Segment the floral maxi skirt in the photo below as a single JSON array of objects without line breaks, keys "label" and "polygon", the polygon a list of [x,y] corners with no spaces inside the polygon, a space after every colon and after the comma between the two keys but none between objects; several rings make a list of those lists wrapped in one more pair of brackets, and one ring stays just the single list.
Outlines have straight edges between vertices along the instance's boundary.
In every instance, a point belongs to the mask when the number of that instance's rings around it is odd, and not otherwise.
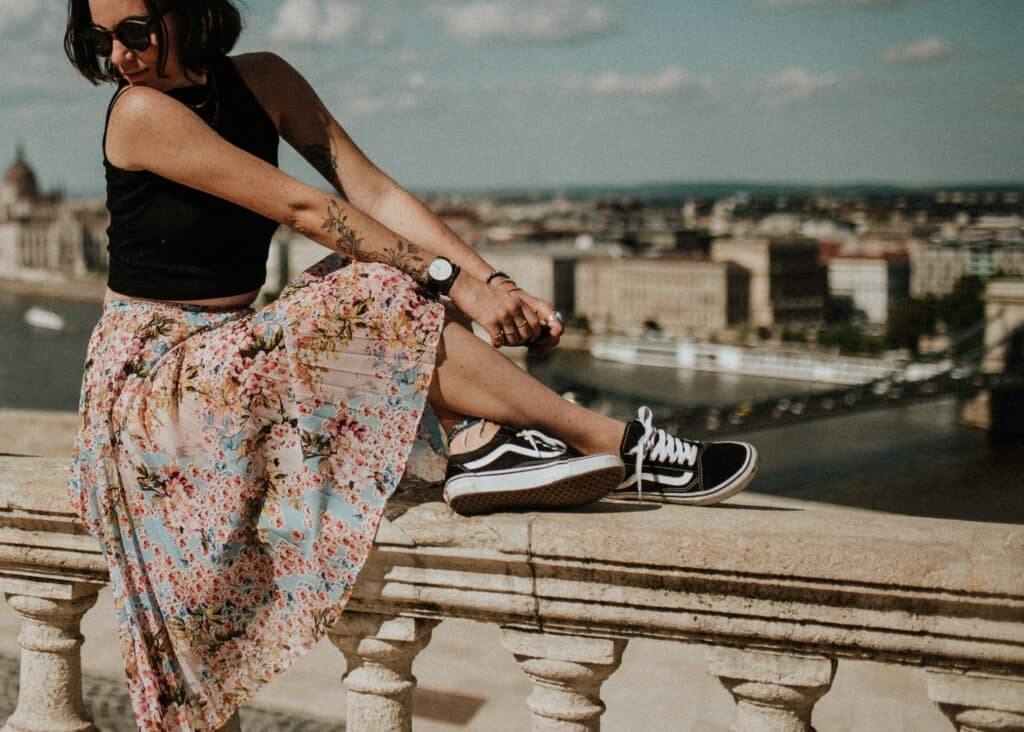
[{"label": "floral maxi skirt", "polygon": [[68,485],[72,503],[90,532],[99,539],[108,563],[133,709],[141,730],[213,730],[226,722],[237,707],[311,648],[339,617],[372,546],[385,504],[408,467],[425,479],[437,479],[444,466],[434,431],[422,417],[445,311],[440,304],[424,298],[407,275],[386,265],[352,262],[332,255],[295,279],[275,302],[261,309],[219,309],[122,298],[108,301],[88,345],[80,410],[81,422]]}]

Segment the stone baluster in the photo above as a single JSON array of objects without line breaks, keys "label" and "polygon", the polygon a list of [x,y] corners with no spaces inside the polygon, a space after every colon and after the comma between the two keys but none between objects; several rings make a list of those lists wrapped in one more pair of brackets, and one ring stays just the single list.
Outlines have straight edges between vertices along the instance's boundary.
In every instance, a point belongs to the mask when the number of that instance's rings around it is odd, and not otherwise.
[{"label": "stone baluster", "polygon": [[812,732],[811,717],[814,704],[828,691],[833,681],[836,665],[835,660],[828,657],[759,650],[722,647],[710,647],[707,653],[707,663],[711,674],[717,677],[734,698],[737,706],[732,728],[733,732]]},{"label": "stone baluster", "polygon": [[928,670],[927,681],[929,697],[953,723],[958,732],[1024,732],[1024,677],[1017,677],[950,671]]},{"label": "stone baluster", "polygon": [[412,714],[411,703],[416,681],[411,669],[416,655],[429,644],[432,630],[440,621],[415,618],[396,617],[346,611],[330,633],[331,640],[344,654],[348,665],[343,677],[347,692],[347,710],[346,729],[350,732],[410,732]]},{"label": "stone baluster", "polygon": [[5,593],[8,604],[21,616],[21,628],[18,638],[21,647],[19,689],[16,708],[3,727],[3,732],[83,732],[95,729],[83,703],[81,672],[81,646],[84,639],[80,632],[81,619],[87,610],[96,603],[99,586],[75,586],[68,599],[52,597],[68,586],[57,587],[48,587],[40,591],[50,597],[9,592]]},{"label": "stone baluster", "polygon": [[532,714],[532,729],[536,732],[593,732],[600,729],[600,717],[606,709],[600,698],[600,686],[619,667],[626,640],[559,635],[508,628],[502,628],[502,645],[512,653],[534,685],[527,702]]}]

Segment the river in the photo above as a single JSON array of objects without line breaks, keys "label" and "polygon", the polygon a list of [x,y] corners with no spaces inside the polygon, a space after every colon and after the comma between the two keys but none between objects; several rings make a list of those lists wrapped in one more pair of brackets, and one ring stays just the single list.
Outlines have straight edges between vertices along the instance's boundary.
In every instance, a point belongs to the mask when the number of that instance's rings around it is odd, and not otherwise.
[{"label": "river", "polygon": [[[989,445],[984,433],[960,425],[957,399],[942,398],[926,402],[748,433],[739,437],[756,443],[762,458],[762,470],[751,491],[903,514],[1024,523],[1024,445]],[[100,312],[100,305],[0,293],[0,406],[67,411],[76,410],[82,365],[89,334]],[[600,410],[626,419],[643,402],[666,407],[733,403],[737,401],[810,392],[823,386],[793,381],[681,371],[598,361],[579,351],[556,352],[551,357],[529,361],[530,372],[557,389],[580,384],[602,393],[596,405]],[[33,305],[57,312],[67,323],[62,333],[36,329],[24,322],[24,312]]]}]

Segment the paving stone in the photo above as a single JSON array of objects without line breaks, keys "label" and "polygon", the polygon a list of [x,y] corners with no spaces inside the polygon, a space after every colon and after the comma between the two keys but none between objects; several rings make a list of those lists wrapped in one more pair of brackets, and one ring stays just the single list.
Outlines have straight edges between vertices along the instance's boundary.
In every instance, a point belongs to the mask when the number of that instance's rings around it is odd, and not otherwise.
[{"label": "paving stone", "polygon": [[[83,674],[83,691],[86,707],[90,710],[95,724],[103,732],[133,732],[138,729],[135,725],[125,681],[95,675]],[[287,714],[255,706],[244,706],[240,712],[242,732],[338,732],[345,729],[343,724],[333,724],[317,719]],[[5,719],[11,715],[16,707],[19,677],[19,660],[15,658],[0,655],[0,719]]]}]

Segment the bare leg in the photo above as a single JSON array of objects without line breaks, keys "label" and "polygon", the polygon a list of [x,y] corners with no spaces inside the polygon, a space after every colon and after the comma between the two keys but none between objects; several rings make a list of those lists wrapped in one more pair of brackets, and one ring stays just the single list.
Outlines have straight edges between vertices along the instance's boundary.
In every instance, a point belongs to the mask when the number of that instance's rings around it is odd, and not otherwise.
[{"label": "bare leg", "polygon": [[480,417],[495,423],[524,428],[536,428],[565,442],[585,454],[617,453],[625,427],[623,422],[606,417],[569,402],[529,375],[458,322],[449,321],[444,328],[428,399],[435,413],[447,429],[464,417]]}]

